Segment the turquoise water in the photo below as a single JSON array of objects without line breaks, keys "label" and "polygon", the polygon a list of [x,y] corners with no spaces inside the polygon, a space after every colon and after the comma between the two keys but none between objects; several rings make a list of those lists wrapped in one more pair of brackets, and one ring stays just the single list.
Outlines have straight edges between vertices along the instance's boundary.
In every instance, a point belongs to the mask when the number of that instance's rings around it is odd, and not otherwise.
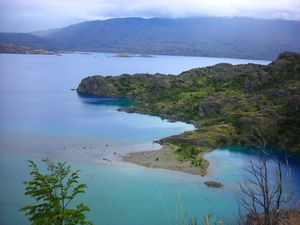
[{"label": "turquoise water", "polygon": [[[243,152],[250,149],[234,148],[236,149],[220,149],[210,153],[205,157],[211,161],[210,172],[207,177],[202,177],[162,170],[157,170],[125,165],[109,165],[72,162],[72,168],[81,170],[80,176],[82,182],[88,184],[88,191],[77,200],[87,203],[91,207],[92,211],[88,213],[88,218],[98,224],[112,225],[116,224],[133,225],[145,224],[150,225],[177,224],[182,221],[178,195],[178,192],[182,200],[184,209],[183,219],[186,223],[190,217],[202,219],[204,215],[213,213],[216,219],[221,218],[228,224],[235,224],[238,207],[235,197],[239,190],[238,185],[245,173],[244,168],[249,158]],[[2,185],[0,186],[1,212],[1,224],[27,224],[21,212],[16,211],[25,204],[30,203],[30,199],[24,197],[21,181],[28,179],[28,171],[25,161],[27,157],[0,155]],[[295,200],[300,198],[300,171],[299,160],[290,160],[290,165],[293,172],[293,188]],[[211,179],[222,182],[225,186],[221,189],[213,189],[205,187],[203,182]],[[288,206],[294,206],[293,202]]]},{"label": "turquoise water", "polygon": [[[0,55],[0,101],[1,105],[0,118],[0,224],[27,224],[26,219],[18,209],[30,201],[23,193],[22,181],[28,179],[27,159],[39,159],[46,156],[58,160],[67,160],[74,169],[81,169],[81,180],[90,187],[80,200],[88,203],[92,210],[87,216],[97,224],[112,225],[142,224],[157,225],[175,224],[181,221],[180,215],[178,193],[180,194],[184,207],[184,219],[195,217],[201,218],[205,215],[213,212],[216,218],[222,218],[230,224],[236,219],[237,206],[234,196],[238,189],[237,185],[244,173],[243,168],[248,160],[247,149],[227,149],[213,151],[206,156],[211,162],[209,175],[204,178],[181,173],[162,170],[149,169],[119,162],[114,153],[122,154],[133,151],[160,148],[152,141],[195,128],[191,125],[180,122],[172,123],[153,116],[116,112],[117,108],[131,103],[124,99],[110,99],[79,96],[69,88],[76,88],[81,79],[88,75],[102,74],[107,75],[117,75],[123,73],[154,72],[177,74],[190,68],[211,65],[221,62],[242,63],[254,62],[264,64],[269,62],[261,61],[192,57],[160,56],[153,58],[117,58],[110,54],[91,53],[93,54],[74,54],[58,56],[26,55]],[[205,187],[203,182],[211,179],[222,181],[225,185],[223,189],[216,190]],[[293,181],[294,185],[299,187],[299,161],[291,161],[292,169],[296,177]],[[103,163],[103,157],[112,157],[115,163]],[[300,196],[297,189],[295,195]]]},{"label": "turquoise water", "polygon": [[[126,225],[135,224],[150,224],[154,225],[161,224],[175,224],[180,221],[180,216],[178,194],[179,192],[183,202],[185,212],[185,219],[196,216],[201,217],[206,213],[217,212],[215,215],[229,220],[233,218],[232,211],[235,211],[235,203],[232,197],[232,190],[214,190],[206,188],[202,183],[204,179],[200,177],[134,167],[131,167],[73,163],[73,168],[81,169],[81,180],[88,184],[89,188],[82,198],[78,201],[84,201],[91,207],[92,211],[88,214],[89,218],[97,224],[122,224]],[[23,205],[31,201],[22,195],[23,191],[22,185],[20,185],[20,177],[26,179],[28,171],[26,168],[25,158],[18,157],[0,156],[1,168],[1,177],[4,177],[5,183],[10,183],[11,186],[1,185],[1,210],[2,214],[1,221],[4,224],[27,224],[21,214],[15,211]],[[12,164],[16,166],[11,167]]]}]

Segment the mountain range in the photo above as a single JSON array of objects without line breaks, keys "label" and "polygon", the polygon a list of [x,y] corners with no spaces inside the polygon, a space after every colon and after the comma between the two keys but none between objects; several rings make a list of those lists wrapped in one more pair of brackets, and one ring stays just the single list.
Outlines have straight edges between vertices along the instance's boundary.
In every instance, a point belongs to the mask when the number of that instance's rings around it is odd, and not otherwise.
[{"label": "mountain range", "polygon": [[273,60],[280,52],[289,51],[300,52],[300,22],[295,21],[275,20],[267,20],[244,18],[203,17],[199,18],[170,19],[162,18],[153,18],[149,19],[137,18],[119,18],[104,20],[90,21],[72,25],[58,29],[54,29],[30,33],[0,33],[0,46],[10,45],[23,46],[53,51],[71,51],[127,53],[202,56],[243,58],[262,59]]}]

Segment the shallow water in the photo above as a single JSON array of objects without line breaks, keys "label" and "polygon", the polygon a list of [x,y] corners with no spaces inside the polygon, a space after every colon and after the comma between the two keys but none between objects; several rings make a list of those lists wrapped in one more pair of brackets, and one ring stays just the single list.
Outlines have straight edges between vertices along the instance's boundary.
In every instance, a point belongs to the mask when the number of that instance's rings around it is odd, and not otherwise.
[{"label": "shallow water", "polygon": [[[119,166],[73,163],[73,168],[77,168],[82,170],[81,177],[82,182],[87,183],[89,188],[82,198],[77,200],[86,202],[90,206],[92,210],[89,214],[89,218],[97,224],[151,224],[155,225],[160,224],[174,224],[180,220],[178,193],[180,193],[183,203],[185,212],[185,219],[196,216],[201,216],[214,211],[219,217],[230,219],[230,215],[235,206],[231,194],[231,190],[212,190],[205,187],[202,183],[204,178],[189,175],[157,170],[146,169],[138,167]],[[21,213],[14,211],[30,201],[22,195],[23,189],[19,178],[26,179],[28,172],[26,168],[25,158],[6,156],[0,156],[1,171],[9,171],[1,175],[10,186],[1,186],[1,212],[6,216],[1,218],[3,223],[15,224],[26,223]],[[12,164],[17,166],[12,168]]]},{"label": "shallow water", "polygon": [[[141,224],[158,225],[175,224],[181,222],[178,195],[180,195],[184,206],[184,220],[194,217],[202,218],[207,214],[213,212],[216,218],[222,218],[230,224],[236,219],[237,206],[234,195],[238,189],[237,185],[244,173],[243,167],[248,160],[247,149],[217,150],[206,155],[211,162],[209,175],[204,178],[181,173],[162,170],[149,169],[120,162],[103,164],[103,158],[134,151],[160,148],[153,141],[161,138],[193,129],[192,125],[180,122],[172,123],[153,116],[116,112],[117,107],[131,103],[124,99],[112,99],[81,97],[68,89],[76,88],[81,79],[88,75],[100,74],[107,75],[117,75],[123,73],[154,72],[177,74],[190,68],[211,65],[221,62],[242,63],[254,62],[264,64],[269,62],[261,61],[193,57],[159,56],[152,58],[117,58],[110,54],[90,53],[92,54],[73,54],[58,56],[26,55],[0,55],[0,101],[1,105],[0,118],[0,224],[26,224],[25,216],[16,210],[31,200],[23,195],[23,181],[28,179],[27,159],[39,159],[46,156],[58,160],[68,160],[75,169],[81,169],[81,180],[90,187],[80,200],[88,203],[92,210],[87,216],[97,224],[128,225]],[[205,187],[202,182],[210,179],[222,181],[225,185],[223,189],[216,190]],[[293,181],[296,186],[300,187],[299,174],[299,162],[291,162],[296,177]]]},{"label": "shallow water", "polygon": [[[71,163],[73,169],[80,169],[81,182],[88,184],[87,192],[77,200],[85,202],[91,207],[92,211],[88,213],[88,218],[98,224],[115,224],[134,225],[145,224],[149,225],[178,224],[183,220],[187,223],[189,219],[195,217],[202,221],[203,216],[213,212],[215,219],[221,219],[228,224],[235,224],[238,207],[235,197],[239,190],[238,185],[245,174],[244,167],[249,159],[248,155],[242,153],[251,150],[245,148],[217,149],[205,156],[211,163],[209,173],[206,177],[195,176],[177,172],[155,169],[151,169],[123,164],[114,165],[72,162]],[[1,223],[6,224],[27,224],[24,216],[17,210],[25,204],[30,203],[30,199],[24,196],[21,181],[29,179],[26,164],[26,157],[7,155],[1,154],[0,159],[2,184],[0,188],[1,210]],[[290,165],[293,172],[293,178],[292,182],[295,200],[300,198],[300,172],[299,161],[291,161]],[[209,180],[216,180],[223,183],[224,187],[220,189],[212,189],[207,187],[202,183]],[[183,203],[184,215],[181,219],[180,201],[178,195]],[[293,202],[288,206],[294,206]]]}]

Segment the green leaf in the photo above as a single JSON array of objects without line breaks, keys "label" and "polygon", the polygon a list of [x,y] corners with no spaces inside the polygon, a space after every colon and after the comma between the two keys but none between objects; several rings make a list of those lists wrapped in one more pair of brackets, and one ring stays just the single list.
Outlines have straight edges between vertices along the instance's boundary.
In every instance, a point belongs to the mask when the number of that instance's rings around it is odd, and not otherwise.
[{"label": "green leaf", "polygon": [[75,208],[70,208],[69,205],[80,193],[84,193],[87,186],[84,184],[79,183],[79,170],[73,171],[71,170],[71,166],[64,162],[55,163],[46,158],[42,160],[46,167],[47,173],[42,173],[35,162],[28,159],[29,167],[31,170],[30,174],[33,180],[23,182],[25,185],[25,195],[31,196],[36,202],[34,205],[28,205],[21,208],[20,211],[25,211],[29,221],[36,225],[44,224],[42,225],[69,225],[80,224],[84,225],[89,224],[94,224],[91,222],[86,220],[85,212],[90,210],[89,207],[82,203],[78,204]]}]

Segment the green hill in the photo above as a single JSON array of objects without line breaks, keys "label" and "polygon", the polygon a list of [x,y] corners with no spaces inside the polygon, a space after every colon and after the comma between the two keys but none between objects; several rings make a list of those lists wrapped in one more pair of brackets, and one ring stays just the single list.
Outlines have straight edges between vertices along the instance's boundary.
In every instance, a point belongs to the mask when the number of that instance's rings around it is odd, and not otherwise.
[{"label": "green hill", "polygon": [[107,97],[123,97],[134,98],[137,103],[136,107],[120,109],[129,112],[135,112],[160,115],[162,117],[174,120],[180,120],[192,122],[197,128],[196,130],[163,139],[159,142],[175,145],[180,149],[183,156],[191,157],[200,152],[220,146],[237,145],[243,146],[252,144],[250,134],[253,129],[260,129],[265,135],[270,146],[300,153],[300,54],[287,52],[279,55],[277,60],[268,65],[262,65],[248,64],[244,65],[218,64],[214,66],[192,69],[176,76],[157,74],[137,74],[131,75],[125,74],[115,77],[110,76],[106,77],[98,76],[88,77],[82,80],[76,91],[80,94],[92,94]]}]

